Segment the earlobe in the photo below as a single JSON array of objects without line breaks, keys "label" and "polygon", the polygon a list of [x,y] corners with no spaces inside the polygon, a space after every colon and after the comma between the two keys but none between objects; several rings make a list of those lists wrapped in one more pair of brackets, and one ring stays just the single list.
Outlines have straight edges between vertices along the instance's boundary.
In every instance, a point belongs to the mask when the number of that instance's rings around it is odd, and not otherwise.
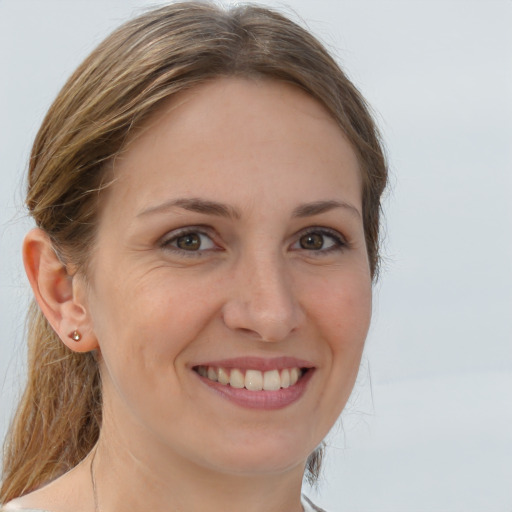
[{"label": "earlobe", "polygon": [[97,341],[93,331],[83,293],[85,285],[82,279],[70,274],[66,265],[58,256],[49,237],[43,230],[37,228],[32,230],[26,235],[23,245],[23,259],[26,272],[36,300],[41,310],[54,330],[62,341],[72,350],[76,352],[87,352],[97,348]]}]

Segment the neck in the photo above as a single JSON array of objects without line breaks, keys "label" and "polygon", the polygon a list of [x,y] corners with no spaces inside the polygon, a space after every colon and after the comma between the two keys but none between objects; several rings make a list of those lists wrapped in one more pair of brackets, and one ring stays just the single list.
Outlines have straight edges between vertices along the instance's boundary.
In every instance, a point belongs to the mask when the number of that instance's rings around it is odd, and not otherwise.
[{"label": "neck", "polygon": [[93,477],[95,483],[98,508],[96,512],[124,512],[127,506],[133,510],[151,510],[155,512],[175,512],[179,511],[196,512],[202,511],[217,512],[228,510],[242,510],[246,512],[301,512],[300,495],[304,465],[298,465],[283,471],[258,474],[230,473],[204,467],[184,459],[178,455],[146,443],[145,446],[124,445],[122,437],[115,438],[101,434],[94,460]]}]

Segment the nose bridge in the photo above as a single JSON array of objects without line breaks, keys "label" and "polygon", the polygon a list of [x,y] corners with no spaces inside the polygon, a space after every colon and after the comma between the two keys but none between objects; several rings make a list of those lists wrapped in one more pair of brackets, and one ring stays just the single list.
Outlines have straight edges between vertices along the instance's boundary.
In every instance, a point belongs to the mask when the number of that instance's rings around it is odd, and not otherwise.
[{"label": "nose bridge", "polygon": [[257,334],[264,341],[278,341],[287,337],[300,323],[300,307],[294,294],[292,278],[285,257],[276,250],[261,248],[256,250],[248,251],[238,260],[234,274],[231,297],[227,301],[224,317],[227,325],[232,328],[239,329]]}]

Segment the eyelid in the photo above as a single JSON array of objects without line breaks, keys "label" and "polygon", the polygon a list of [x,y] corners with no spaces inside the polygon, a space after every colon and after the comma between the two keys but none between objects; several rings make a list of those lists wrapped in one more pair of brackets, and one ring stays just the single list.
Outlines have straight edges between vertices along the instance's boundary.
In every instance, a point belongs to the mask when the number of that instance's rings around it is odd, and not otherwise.
[{"label": "eyelid", "polygon": [[302,248],[295,249],[298,250],[305,251],[310,253],[325,254],[336,250],[340,251],[350,247],[350,244],[344,235],[337,230],[331,228],[320,226],[311,226],[300,231],[295,235],[296,239],[291,245],[292,249],[295,244],[300,243],[300,240],[303,236],[314,233],[332,238],[336,242],[334,246],[324,249],[314,250],[310,250]]},{"label": "eyelid", "polygon": [[[163,249],[167,250],[188,256],[195,256],[203,254],[205,252],[219,250],[222,248],[215,242],[216,232],[210,227],[202,225],[195,225],[193,226],[186,226],[172,230],[159,239],[158,245]],[[194,234],[194,233],[208,237],[215,246],[215,248],[199,249],[196,251],[187,251],[171,244],[179,238],[188,234]]]},{"label": "eyelid", "polygon": [[[170,231],[160,238],[158,245],[163,249],[182,255],[190,257],[199,256],[207,252],[222,250],[222,247],[216,242],[217,236],[216,231],[209,226],[201,225],[195,225],[178,228]],[[291,250],[303,251],[320,255],[336,251],[341,251],[351,246],[349,242],[344,235],[337,230],[323,226],[311,226],[299,231],[294,236],[294,240],[290,246]],[[209,238],[215,246],[214,248],[200,249],[193,251],[187,251],[171,244],[172,242],[185,235],[194,233],[205,236]],[[301,247],[294,248],[294,246],[300,242],[301,237],[305,236],[314,233],[333,239],[334,243],[331,247],[323,248],[317,250],[311,249],[305,249]]]}]

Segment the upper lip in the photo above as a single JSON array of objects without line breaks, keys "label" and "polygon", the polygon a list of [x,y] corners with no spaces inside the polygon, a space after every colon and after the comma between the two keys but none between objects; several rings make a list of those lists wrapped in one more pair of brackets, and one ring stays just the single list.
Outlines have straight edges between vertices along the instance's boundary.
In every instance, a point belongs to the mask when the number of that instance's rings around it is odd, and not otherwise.
[{"label": "upper lip", "polygon": [[227,369],[235,368],[240,369],[250,369],[262,371],[277,370],[296,367],[301,368],[313,368],[314,366],[311,362],[306,360],[288,356],[283,356],[271,358],[267,358],[250,356],[218,360],[206,361],[198,364],[194,364],[193,367],[203,366],[220,367]]}]

